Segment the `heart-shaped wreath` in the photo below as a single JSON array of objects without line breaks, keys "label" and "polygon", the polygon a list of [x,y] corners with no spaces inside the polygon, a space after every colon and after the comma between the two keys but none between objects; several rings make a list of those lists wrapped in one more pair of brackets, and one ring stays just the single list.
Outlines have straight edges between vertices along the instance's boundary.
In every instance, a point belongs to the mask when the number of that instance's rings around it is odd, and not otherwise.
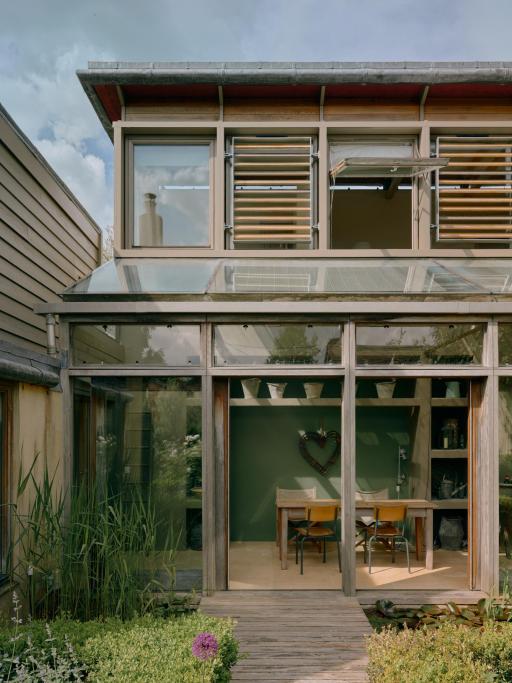
[{"label": "heart-shaped wreath", "polygon": [[[327,476],[328,469],[338,461],[341,451],[341,439],[340,435],[337,431],[333,430],[326,432],[321,430],[319,431],[308,431],[300,435],[299,442],[299,450],[303,458],[315,469],[324,476]],[[308,442],[313,442],[321,448],[324,449],[328,441],[334,441],[334,447],[330,456],[324,465],[311,455],[307,447]]]}]

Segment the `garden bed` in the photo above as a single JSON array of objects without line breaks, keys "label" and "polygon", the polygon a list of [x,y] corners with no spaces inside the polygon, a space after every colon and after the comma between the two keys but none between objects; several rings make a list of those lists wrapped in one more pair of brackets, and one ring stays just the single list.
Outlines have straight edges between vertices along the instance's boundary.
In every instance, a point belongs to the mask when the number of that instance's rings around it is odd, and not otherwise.
[{"label": "garden bed", "polygon": [[373,609],[365,611],[375,631],[368,639],[369,664],[368,671],[371,683],[436,683],[441,680],[450,683],[469,683],[512,682],[512,607],[508,599],[497,600],[485,599],[474,605],[462,606],[451,603],[444,605],[424,605],[420,607],[402,609],[385,600],[378,601]]},{"label": "garden bed", "polygon": [[[238,659],[238,644],[233,634],[233,625],[230,620],[214,618],[197,612],[189,614],[165,618],[149,615],[125,621],[115,619],[81,622],[58,618],[47,625],[42,621],[0,627],[0,680],[7,681],[23,680],[31,683],[53,681],[75,681],[87,679],[88,683],[128,683],[144,681],[151,683],[196,683],[200,681],[222,683],[230,680],[230,670]],[[205,659],[201,658],[203,651],[193,645],[196,638],[204,633],[211,634],[204,639],[210,648]]]}]

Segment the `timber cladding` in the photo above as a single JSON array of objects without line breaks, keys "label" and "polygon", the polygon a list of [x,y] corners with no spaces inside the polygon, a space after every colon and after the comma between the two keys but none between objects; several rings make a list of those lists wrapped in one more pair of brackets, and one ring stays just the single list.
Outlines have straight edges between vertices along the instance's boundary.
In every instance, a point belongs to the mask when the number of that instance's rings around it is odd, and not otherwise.
[{"label": "timber cladding", "polygon": [[46,351],[46,328],[44,318],[32,312],[36,303],[56,301],[61,291],[89,273],[99,264],[101,255],[101,230],[55,174],[4,111],[0,107],[0,339],[38,351]]}]

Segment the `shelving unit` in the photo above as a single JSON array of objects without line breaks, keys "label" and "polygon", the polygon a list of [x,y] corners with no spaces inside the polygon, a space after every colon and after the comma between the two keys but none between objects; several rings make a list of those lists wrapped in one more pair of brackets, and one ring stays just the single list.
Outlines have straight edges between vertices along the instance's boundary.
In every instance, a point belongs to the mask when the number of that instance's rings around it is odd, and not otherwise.
[{"label": "shelving unit", "polygon": [[[454,488],[468,482],[468,466],[469,450],[468,417],[469,403],[467,397],[449,398],[431,395],[439,392],[440,386],[435,387],[432,381],[431,390],[430,412],[431,432],[430,463],[431,497],[436,510],[443,511],[468,510],[468,498],[438,498],[441,479],[444,474],[454,483]],[[462,436],[465,445],[461,447],[443,448],[440,442],[442,425],[449,419],[456,420],[458,425],[458,442]],[[463,393],[468,393],[469,389],[468,384],[461,379],[460,386]]]},{"label": "shelving unit", "polygon": [[462,449],[431,449],[431,459],[467,459],[468,455],[468,451],[466,447]]},{"label": "shelving unit", "polygon": [[302,406],[307,407],[316,406],[320,407],[333,406],[341,406],[341,398],[320,398],[316,399],[300,398],[281,398],[277,399],[265,398],[250,399],[240,398],[230,399],[230,407],[268,407],[272,406],[279,407],[298,407]]}]

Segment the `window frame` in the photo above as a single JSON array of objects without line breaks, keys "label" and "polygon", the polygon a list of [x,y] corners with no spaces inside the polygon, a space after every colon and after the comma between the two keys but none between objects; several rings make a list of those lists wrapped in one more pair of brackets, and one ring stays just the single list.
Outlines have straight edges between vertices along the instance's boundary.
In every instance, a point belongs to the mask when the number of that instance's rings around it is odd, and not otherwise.
[{"label": "window frame", "polygon": [[[159,135],[129,134],[124,137],[123,190],[124,199],[123,208],[123,248],[136,250],[145,249],[160,251],[165,249],[178,250],[212,250],[214,241],[215,183],[215,153],[216,137],[212,135],[191,136],[175,135]],[[164,244],[157,246],[135,244],[134,215],[134,149],[135,145],[146,146],[209,146],[209,170],[208,229],[208,243],[200,245],[176,245]]]},{"label": "window frame", "polygon": [[[319,216],[320,212],[319,185],[319,151],[320,137],[319,130],[303,133],[299,131],[289,129],[285,131],[277,126],[274,128],[256,129],[232,131],[226,134],[225,141],[224,186],[223,190],[225,223],[224,227],[223,244],[224,250],[238,254],[242,257],[249,254],[253,251],[259,251],[263,250],[271,255],[289,251],[314,252],[319,250]],[[236,181],[234,176],[235,166],[234,159],[235,140],[248,137],[275,138],[309,138],[311,151],[310,178],[310,231],[309,246],[302,246],[298,248],[289,248],[290,244],[285,241],[264,247],[261,242],[247,243],[243,248],[234,246],[234,197]]]},{"label": "window frame", "polygon": [[[420,158],[420,142],[419,133],[403,134],[404,133],[374,134],[370,133],[360,134],[329,134],[327,140],[328,175],[325,180],[329,199],[327,211],[327,247],[328,251],[338,250],[358,252],[360,248],[333,247],[331,184],[331,146],[342,142],[354,145],[358,144],[370,146],[371,143],[380,144],[390,144],[411,143],[412,153],[411,164],[416,158]],[[419,199],[418,176],[410,177],[411,185],[411,207],[409,235],[411,244],[407,247],[400,247],[400,249],[412,252],[414,250],[415,236],[418,232],[419,222]],[[369,247],[375,251],[383,251],[389,247]],[[390,153],[390,157],[383,157],[383,162],[392,156]],[[373,156],[369,152],[365,157]]]}]

